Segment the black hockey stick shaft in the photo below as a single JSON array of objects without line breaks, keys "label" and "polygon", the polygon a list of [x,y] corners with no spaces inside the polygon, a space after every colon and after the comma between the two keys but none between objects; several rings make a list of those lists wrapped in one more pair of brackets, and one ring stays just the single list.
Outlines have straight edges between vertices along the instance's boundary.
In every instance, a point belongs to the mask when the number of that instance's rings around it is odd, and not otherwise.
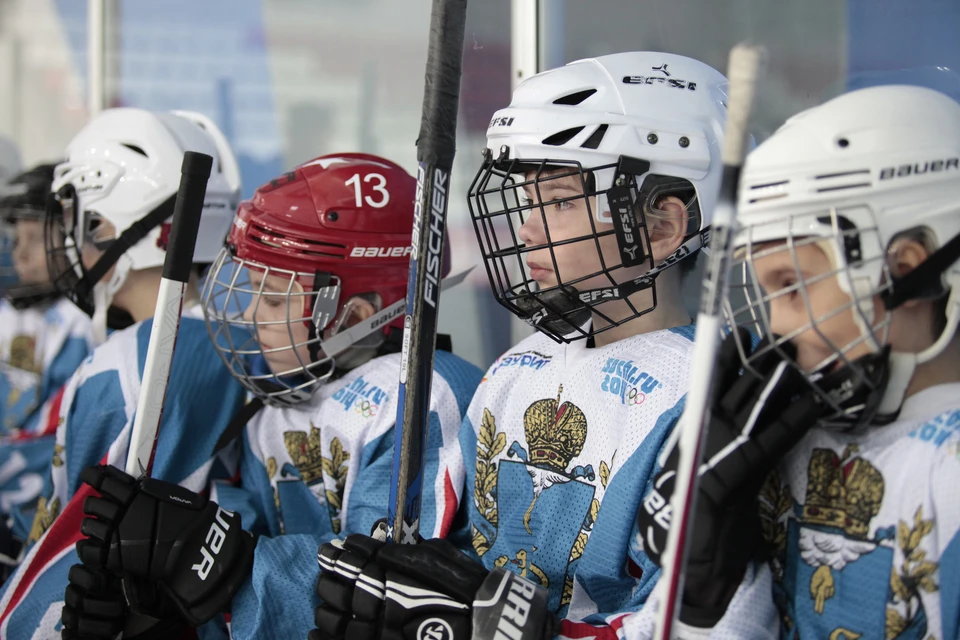
[{"label": "black hockey stick shaft", "polygon": [[467,0],[433,0],[420,132],[417,144],[418,170],[413,233],[398,396],[397,423],[399,430],[395,441],[390,502],[388,506],[388,536],[393,541],[415,543],[418,533],[423,480],[424,460],[430,411],[430,399],[435,347],[447,208],[450,195],[450,176],[454,158]]},{"label": "black hockey stick shaft", "polygon": [[765,56],[763,49],[740,44],[731,49],[728,67],[729,91],[727,115],[722,152],[723,170],[719,195],[713,218],[709,261],[703,282],[692,357],[693,366],[683,415],[677,427],[679,455],[675,488],[671,501],[671,522],[666,548],[663,555],[663,573],[659,581],[661,599],[655,636],[659,640],[670,640],[682,592],[688,536],[692,522],[702,448],[707,436],[708,418],[714,367],[701,364],[715,362],[720,343],[723,323],[722,303],[727,291],[735,230],[740,171],[749,147],[748,125],[753,106],[756,87]]},{"label": "black hockey stick shaft", "polygon": [[212,156],[187,150],[182,161],[181,179],[173,213],[169,239],[148,347],[137,410],[131,436],[125,467],[126,472],[136,477],[150,474],[152,467],[170,372],[179,328],[184,296],[189,280],[207,185],[213,162]]}]

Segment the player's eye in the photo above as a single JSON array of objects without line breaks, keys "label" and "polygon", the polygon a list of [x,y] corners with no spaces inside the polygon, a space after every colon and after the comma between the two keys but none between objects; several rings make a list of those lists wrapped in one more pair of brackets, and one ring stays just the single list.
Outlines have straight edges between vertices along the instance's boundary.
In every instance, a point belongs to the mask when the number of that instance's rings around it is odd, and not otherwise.
[{"label": "player's eye", "polygon": [[778,294],[792,301],[799,295],[800,288],[798,285],[798,280],[795,278],[784,278],[781,282],[778,288]]}]

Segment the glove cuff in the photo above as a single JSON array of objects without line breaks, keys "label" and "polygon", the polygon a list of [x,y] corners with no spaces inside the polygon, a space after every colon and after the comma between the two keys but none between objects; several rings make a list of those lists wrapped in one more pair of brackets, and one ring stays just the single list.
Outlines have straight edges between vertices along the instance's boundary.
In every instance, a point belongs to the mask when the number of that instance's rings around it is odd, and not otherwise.
[{"label": "glove cuff", "polygon": [[541,587],[501,567],[496,567],[491,571],[482,584],[473,603],[473,628],[472,639],[477,640],[488,640],[498,637],[507,637],[519,640],[540,640],[551,637],[557,621],[548,608],[549,593]]}]

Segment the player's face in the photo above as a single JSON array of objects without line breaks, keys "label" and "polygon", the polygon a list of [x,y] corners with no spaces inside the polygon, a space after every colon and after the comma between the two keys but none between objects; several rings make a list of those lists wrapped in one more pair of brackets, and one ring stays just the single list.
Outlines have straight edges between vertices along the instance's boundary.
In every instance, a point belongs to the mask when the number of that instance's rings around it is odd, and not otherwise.
[{"label": "player's face", "polygon": [[23,284],[41,284],[49,282],[43,233],[43,223],[38,220],[17,220],[15,225],[16,241],[13,253],[13,262],[19,281]]},{"label": "player's face", "polygon": [[261,293],[255,294],[243,315],[245,320],[256,323],[256,338],[271,369],[276,374],[298,370],[311,363],[308,346],[309,332],[304,317],[302,286],[295,280],[290,290],[290,278],[277,275],[269,275],[250,269],[250,288]]},{"label": "player's face", "polygon": [[[594,233],[612,230],[613,224],[597,222],[592,216],[596,211],[596,198],[591,196],[589,208],[583,194],[582,181],[578,175],[556,176],[556,174],[570,173],[568,168],[544,172],[538,182],[539,191],[533,184],[523,186],[527,202],[535,206],[529,210],[528,218],[518,231],[519,238],[528,247],[543,245],[543,249],[531,251],[525,254],[530,277],[543,288],[555,286],[561,282],[570,282],[586,275],[602,271],[601,253],[607,268],[621,264],[616,236],[612,234],[595,239]],[[581,290],[610,285],[602,275],[576,284]],[[524,176],[528,182],[536,177],[533,172]],[[576,238],[585,239],[565,244],[558,243]],[[552,250],[547,245],[548,240],[552,245]]]},{"label": "player's face", "polygon": [[[842,350],[849,361],[871,352],[870,344],[862,338],[860,330],[854,319],[855,308],[851,297],[840,288],[832,259],[817,244],[803,244],[795,246],[792,254],[785,243],[768,243],[755,248],[752,262],[758,282],[769,300],[770,328],[776,334],[789,337],[797,349],[797,363],[805,370],[812,373]],[[876,318],[883,315],[878,301],[874,301]],[[838,360],[833,366],[842,366],[842,361]]]}]

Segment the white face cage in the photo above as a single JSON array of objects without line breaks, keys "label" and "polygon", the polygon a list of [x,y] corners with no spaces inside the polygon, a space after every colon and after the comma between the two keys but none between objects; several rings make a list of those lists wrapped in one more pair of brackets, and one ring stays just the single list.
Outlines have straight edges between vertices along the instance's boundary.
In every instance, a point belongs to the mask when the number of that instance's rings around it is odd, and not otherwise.
[{"label": "white face cage", "polygon": [[336,315],[339,305],[340,283],[336,276],[317,290],[305,290],[300,282],[312,280],[315,275],[270,267],[234,257],[226,247],[220,253],[210,270],[203,291],[203,307],[209,333],[220,356],[232,375],[254,395],[273,405],[290,405],[304,401],[312,395],[316,387],[333,376],[335,361],[321,352],[321,335],[324,328],[333,325],[334,332],[338,329]]},{"label": "white face cage", "polygon": [[[845,430],[884,420],[878,413],[889,379],[888,349],[886,345],[892,316],[879,301],[892,286],[885,251],[873,214],[874,225],[860,228],[845,224],[845,217],[834,209],[816,212],[785,216],[741,228],[737,238],[738,249],[731,271],[730,291],[724,307],[729,324],[746,327],[762,345],[756,352],[738,339],[738,347],[744,367],[756,373],[753,363],[772,350],[803,374],[812,388],[828,408],[820,425]],[[801,260],[801,254],[808,255],[813,248],[822,251],[830,267],[813,273]],[[857,331],[850,331],[849,318],[855,323]],[[839,304],[824,306],[828,297]],[[865,210],[858,208],[861,222]]]}]

